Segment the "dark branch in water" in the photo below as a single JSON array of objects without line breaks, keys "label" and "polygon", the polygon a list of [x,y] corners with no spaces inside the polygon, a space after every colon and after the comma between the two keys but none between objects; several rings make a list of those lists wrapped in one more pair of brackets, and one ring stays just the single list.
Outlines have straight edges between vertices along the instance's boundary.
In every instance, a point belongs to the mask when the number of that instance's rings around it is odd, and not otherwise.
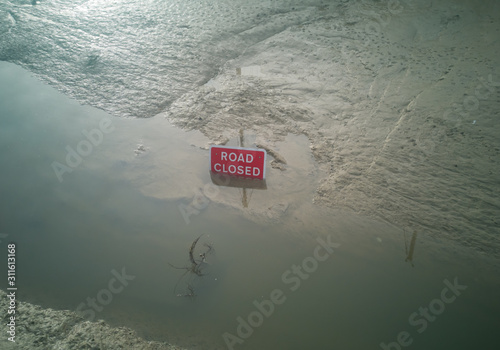
[{"label": "dark branch in water", "polygon": [[201,234],[198,238],[193,241],[189,251],[189,257],[192,264],[195,268],[199,265],[197,263],[194,259],[193,254],[195,248],[198,241],[201,237]]},{"label": "dark branch in water", "polygon": [[187,283],[187,292],[183,294],[176,294],[177,287],[182,278],[187,274],[192,274],[196,276],[201,277],[205,275],[202,271],[203,267],[206,266],[206,255],[213,252],[213,246],[207,243],[204,243],[204,246],[207,250],[199,254],[201,260],[197,260],[193,257],[195,256],[194,252],[197,244],[202,235],[201,235],[193,241],[189,250],[189,258],[191,265],[183,267],[178,267],[173,265],[169,263],[170,266],[176,269],[182,269],[187,271],[182,275],[179,279],[174,287],[174,295],[179,296],[196,297],[193,286],[189,283]]}]

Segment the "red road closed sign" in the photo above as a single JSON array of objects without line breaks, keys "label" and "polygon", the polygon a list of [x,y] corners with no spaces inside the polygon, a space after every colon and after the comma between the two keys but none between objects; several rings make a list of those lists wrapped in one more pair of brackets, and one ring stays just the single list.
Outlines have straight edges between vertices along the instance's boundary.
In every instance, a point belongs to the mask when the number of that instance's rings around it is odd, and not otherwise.
[{"label": "red road closed sign", "polygon": [[210,170],[215,173],[221,173],[233,176],[260,179],[265,179],[266,150],[261,149],[243,148],[220,146],[210,146]]}]

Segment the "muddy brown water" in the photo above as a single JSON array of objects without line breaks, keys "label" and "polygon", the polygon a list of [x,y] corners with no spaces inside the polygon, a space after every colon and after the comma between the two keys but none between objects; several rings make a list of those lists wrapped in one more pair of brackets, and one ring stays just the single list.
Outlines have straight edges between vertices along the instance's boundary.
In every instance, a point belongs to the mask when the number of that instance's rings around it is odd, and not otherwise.
[{"label": "muddy brown water", "polygon": [[[196,132],[186,132],[172,127],[161,115],[144,120],[114,118],[101,111],[81,105],[41,83],[16,66],[4,63],[0,64],[0,161],[2,172],[0,209],[1,257],[6,255],[6,242],[17,243],[18,299],[57,309],[79,310],[82,315],[93,320],[103,319],[113,325],[131,327],[147,339],[165,340],[191,349],[330,349],[405,348],[425,349],[493,347],[500,312],[498,262],[449,242],[436,242],[409,227],[398,227],[312,205],[311,201],[322,170],[313,161],[306,137],[289,134],[284,142],[271,145],[288,161],[285,171],[273,168],[269,156],[266,189],[246,189],[214,186],[208,172],[208,139]],[[212,246],[201,267],[202,277],[181,268],[190,266],[189,250],[194,240],[201,236],[192,254],[199,265],[203,254]],[[0,287],[6,290],[6,278],[0,279]],[[0,276],[6,276],[6,266],[2,263]],[[245,142],[254,142],[250,131]]]}]

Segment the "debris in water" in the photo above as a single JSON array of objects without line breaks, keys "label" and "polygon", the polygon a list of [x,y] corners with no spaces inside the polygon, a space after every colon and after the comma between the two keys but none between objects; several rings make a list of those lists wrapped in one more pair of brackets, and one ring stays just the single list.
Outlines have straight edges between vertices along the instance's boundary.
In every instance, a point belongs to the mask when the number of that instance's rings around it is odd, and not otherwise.
[{"label": "debris in water", "polygon": [[286,169],[286,165],[287,163],[284,157],[274,150],[265,145],[261,144],[256,144],[256,147],[259,148],[266,150],[266,152],[274,158],[275,159],[271,162],[271,166],[276,169],[283,171]]},{"label": "debris in water", "polygon": [[174,287],[174,293],[176,296],[187,297],[194,297],[196,296],[194,288],[192,284],[189,281],[186,286],[187,291],[183,293],[176,293],[178,285],[181,279],[188,274],[192,278],[196,277],[201,277],[205,275],[202,271],[208,264],[207,259],[207,255],[212,254],[214,250],[212,245],[208,243],[204,243],[203,246],[205,249],[203,252],[198,254],[199,258],[198,260],[194,258],[194,253],[197,244],[199,240],[203,235],[201,235],[193,241],[189,250],[189,255],[190,265],[183,267],[177,267],[169,263],[170,266],[176,269],[183,269],[187,271],[180,277],[178,281]]}]

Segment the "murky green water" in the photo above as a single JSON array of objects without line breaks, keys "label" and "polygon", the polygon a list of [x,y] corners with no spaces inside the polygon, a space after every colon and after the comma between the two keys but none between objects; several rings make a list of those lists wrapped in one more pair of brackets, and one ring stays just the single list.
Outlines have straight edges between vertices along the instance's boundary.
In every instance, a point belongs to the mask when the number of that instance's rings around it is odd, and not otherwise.
[{"label": "murky green water", "polygon": [[[212,186],[208,170],[207,139],[195,132],[186,133],[171,126],[160,116],[145,120],[117,119],[95,109],[81,105],[35,80],[15,65],[0,64],[0,159],[1,169],[0,232],[7,235],[0,246],[3,251],[7,241],[17,242],[19,299],[58,309],[79,310],[84,316],[134,328],[145,338],[166,340],[191,349],[351,349],[386,348],[443,349],[494,348],[500,305],[497,296],[500,285],[499,264],[447,242],[433,242],[422,232],[413,233],[411,227],[399,228],[314,207],[310,204],[319,169],[315,166],[304,138],[290,136],[275,147],[290,159],[288,173],[270,168],[266,189],[242,190],[237,188]],[[193,241],[201,235],[193,254],[196,261],[211,246],[200,276],[171,266],[190,267],[189,250]],[[0,287],[6,289],[6,278],[0,279]],[[2,263],[0,275],[5,276],[5,267]],[[179,296],[194,292],[196,297]]]}]

